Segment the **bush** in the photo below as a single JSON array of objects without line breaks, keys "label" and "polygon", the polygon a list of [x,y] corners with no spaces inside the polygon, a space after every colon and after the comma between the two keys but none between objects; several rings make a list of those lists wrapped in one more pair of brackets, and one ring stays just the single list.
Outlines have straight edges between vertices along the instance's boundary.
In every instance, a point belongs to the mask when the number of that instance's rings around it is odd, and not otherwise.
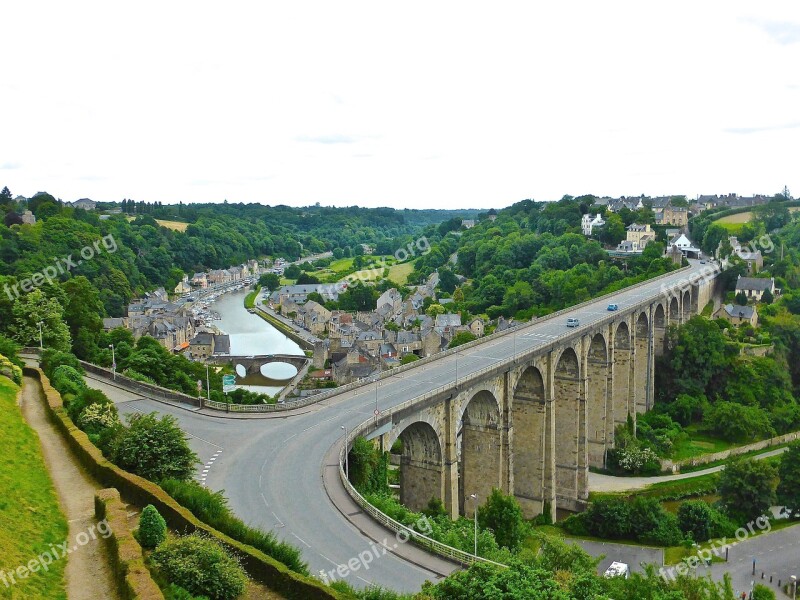
[{"label": "bush", "polygon": [[142,546],[147,549],[153,549],[165,541],[167,531],[166,522],[153,505],[148,504],[143,510],[140,516],[138,532],[138,540]]},{"label": "bush", "polygon": [[85,372],[80,363],[78,358],[74,354],[58,351],[49,347],[43,351],[40,363],[43,371],[51,380],[54,370],[61,365],[67,365],[72,367],[83,375]]},{"label": "bush", "polygon": [[95,404],[112,406],[116,410],[111,400],[101,391],[90,388],[83,388],[77,396],[66,405],[66,412],[77,426],[81,414],[88,407]]},{"label": "bush", "polygon": [[207,596],[202,596],[194,595],[178,585],[171,584],[163,591],[165,600],[209,600]]},{"label": "bush", "polygon": [[111,460],[120,467],[155,482],[170,478],[181,480],[186,480],[190,478],[198,461],[196,454],[189,448],[185,433],[178,427],[176,419],[169,415],[158,418],[156,413],[132,415],[128,417],[129,427],[122,430],[114,441],[111,450]]},{"label": "bush", "polygon": [[308,567],[303,561],[299,550],[287,543],[277,540],[273,533],[247,526],[230,511],[227,500],[221,492],[213,492],[193,481],[181,481],[170,479],[160,482],[161,487],[179,503],[189,509],[197,518],[238,541],[254,547],[284,564],[292,570],[303,575],[309,575]]},{"label": "bush", "polygon": [[50,379],[52,386],[59,391],[62,395],[70,393],[76,395],[80,394],[86,387],[83,377],[74,367],[67,365],[60,365],[53,370],[52,376]]},{"label": "bush", "polygon": [[205,594],[212,600],[233,600],[243,594],[247,581],[246,574],[236,559],[230,557],[217,542],[197,534],[167,540],[152,553],[150,559],[168,581],[178,585],[193,594]]},{"label": "bush", "polygon": [[115,429],[120,423],[117,409],[114,404],[107,404],[95,403],[86,407],[80,414],[77,421],[78,427],[88,434],[98,434],[106,429]]},{"label": "bush", "polygon": [[514,495],[505,495],[498,488],[493,488],[492,493],[483,505],[478,510],[478,518],[480,526],[492,530],[499,546],[504,547],[512,551],[516,551],[529,530],[524,520],[522,510]]}]

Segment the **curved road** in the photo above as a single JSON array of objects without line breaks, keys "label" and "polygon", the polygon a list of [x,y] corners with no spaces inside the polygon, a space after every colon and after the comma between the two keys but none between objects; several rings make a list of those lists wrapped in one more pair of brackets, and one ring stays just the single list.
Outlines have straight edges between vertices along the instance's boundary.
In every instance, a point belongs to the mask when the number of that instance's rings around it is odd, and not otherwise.
[{"label": "curved road", "polygon": [[[204,466],[198,476],[212,489],[225,491],[232,509],[248,523],[272,530],[281,538],[301,548],[312,573],[328,572],[370,550],[373,540],[380,535],[380,526],[354,526],[350,520],[360,521],[358,509],[346,518],[332,503],[321,481],[323,470],[337,468],[334,461],[326,467],[325,460],[330,448],[342,443],[342,427],[353,428],[372,416],[375,405],[375,383],[333,397],[318,404],[293,412],[258,418],[227,418],[147,400],[108,386],[111,397],[122,403],[121,412],[154,410],[175,415],[187,433]],[[379,389],[379,407],[383,411],[452,381],[547,343],[568,332],[565,316],[521,326],[516,334],[501,337],[382,380]],[[420,555],[419,566],[391,550],[364,568],[350,572],[346,579],[358,588],[372,583],[407,592],[417,591],[426,579],[434,580],[454,570],[456,566],[434,557]],[[692,268],[617,294],[613,298],[621,311],[646,299],[658,296],[663,284],[685,281],[688,275],[704,267],[692,260]],[[598,300],[568,313],[581,319],[581,329],[607,316],[607,300]],[[371,538],[364,535],[362,529],[371,531]],[[403,546],[402,553],[415,553]],[[332,494],[344,491],[331,489]]]}]

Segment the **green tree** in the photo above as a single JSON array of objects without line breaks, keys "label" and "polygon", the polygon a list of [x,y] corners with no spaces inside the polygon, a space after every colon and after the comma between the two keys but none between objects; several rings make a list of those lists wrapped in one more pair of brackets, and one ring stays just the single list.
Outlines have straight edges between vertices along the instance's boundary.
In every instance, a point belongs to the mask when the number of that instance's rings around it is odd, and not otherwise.
[{"label": "green tree", "polygon": [[776,434],[767,412],[757,406],[748,406],[734,402],[720,401],[713,404],[706,412],[704,416],[704,426],[723,439],[733,442],[745,442],[772,437]]},{"label": "green tree", "polygon": [[431,317],[435,319],[436,316],[446,313],[446,309],[440,304],[436,303],[432,303],[426,310],[426,314]]},{"label": "green tree", "polygon": [[447,348],[454,348],[472,341],[478,338],[470,331],[461,331],[456,334],[453,338]]},{"label": "green tree", "polygon": [[481,528],[492,530],[499,546],[508,548],[513,551],[518,549],[527,532],[527,527],[524,520],[522,510],[514,496],[503,494],[498,488],[493,488],[492,492],[486,501],[478,510],[478,520]]},{"label": "green tree", "polygon": [[266,273],[261,275],[259,279],[258,284],[263,287],[270,291],[274,291],[280,288],[280,278],[277,274],[273,273]]},{"label": "green tree", "polygon": [[770,304],[774,301],[774,297],[772,293],[769,289],[766,289],[763,293],[761,298],[761,302],[765,304]]},{"label": "green tree", "polygon": [[409,353],[402,357],[401,362],[400,360],[401,365],[403,365],[420,360],[419,356],[416,355],[412,353]]},{"label": "green tree", "polygon": [[690,534],[693,540],[697,542],[706,541],[711,537],[712,513],[712,507],[706,502],[698,500],[693,501],[689,500],[681,503],[678,509],[677,515],[680,529],[686,534]]},{"label": "green tree", "polygon": [[140,516],[138,532],[138,540],[142,546],[147,549],[153,549],[165,541],[167,530],[166,522],[153,505],[148,504],[143,510]]},{"label": "green tree", "polygon": [[778,471],[780,481],[777,488],[777,500],[780,505],[784,506],[793,518],[800,518],[800,441],[794,441],[782,456]]},{"label": "green tree", "polygon": [[777,469],[768,463],[751,459],[749,460],[735,460],[728,463],[720,476],[718,489],[720,496],[720,503],[735,522],[742,524],[768,513],[771,506],[775,504],[776,498],[775,490],[778,474]]},{"label": "green tree", "polygon": [[438,270],[439,274],[439,286],[441,290],[447,293],[452,294],[455,290],[458,284],[458,279],[451,269],[442,267]]},{"label": "green tree", "polygon": [[71,336],[67,325],[64,321],[64,309],[56,298],[47,298],[40,288],[34,290],[20,297],[14,304],[12,308],[14,323],[11,327],[15,339],[25,346],[39,346],[39,323],[41,322],[43,345],[60,351],[67,352],[71,350]]},{"label": "green tree", "polygon": [[194,467],[198,462],[197,455],[189,448],[186,435],[179,427],[176,418],[168,414],[159,418],[155,412],[148,414],[137,414],[128,416],[129,427],[123,430],[112,446],[112,461],[122,468],[155,482],[169,478],[187,481],[194,473]]},{"label": "green tree", "polygon": [[66,300],[64,308],[64,318],[69,327],[75,355],[84,360],[90,360],[95,353],[103,330],[102,316],[106,313],[97,290],[85,276],[79,276],[68,280],[61,285],[66,294]]},{"label": "green tree", "polygon": [[748,305],[748,299],[746,294],[742,291],[741,291],[736,294],[735,298],[737,305],[744,306]]}]

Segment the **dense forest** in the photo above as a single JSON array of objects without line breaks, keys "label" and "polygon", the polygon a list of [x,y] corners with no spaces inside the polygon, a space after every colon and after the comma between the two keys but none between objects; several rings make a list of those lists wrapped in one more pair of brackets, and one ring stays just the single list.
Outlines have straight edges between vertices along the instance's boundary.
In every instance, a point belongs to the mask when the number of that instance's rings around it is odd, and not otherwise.
[{"label": "dense forest", "polygon": [[[520,320],[543,315],[671,270],[676,267],[664,256],[664,244],[650,243],[642,255],[617,262],[611,259],[599,241],[585,238],[580,229],[581,216],[592,209],[592,199],[566,197],[558,202],[542,203],[526,200],[493,214],[484,214],[474,228],[460,232],[460,223],[449,221],[424,229],[432,249],[415,263],[412,281],[420,281],[438,269],[443,291],[453,295],[454,307],[447,309],[468,314],[485,314],[490,318],[514,316]],[[467,280],[460,286],[458,276]]]}]

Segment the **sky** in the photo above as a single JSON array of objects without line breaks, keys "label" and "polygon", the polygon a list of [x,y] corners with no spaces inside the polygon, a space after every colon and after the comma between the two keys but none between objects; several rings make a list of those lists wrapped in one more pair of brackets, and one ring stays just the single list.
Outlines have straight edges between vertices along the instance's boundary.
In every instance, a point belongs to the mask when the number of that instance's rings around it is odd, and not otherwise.
[{"label": "sky", "polygon": [[676,1],[667,3],[603,1],[537,2],[406,1],[330,2],[82,2],[6,2],[0,12],[3,51],[0,57],[0,185],[26,197],[45,190],[64,200],[199,202],[259,202],[264,204],[392,206],[398,208],[500,208],[526,198],[549,200],[571,195],[768,194],[788,189],[800,197],[800,2]]}]

